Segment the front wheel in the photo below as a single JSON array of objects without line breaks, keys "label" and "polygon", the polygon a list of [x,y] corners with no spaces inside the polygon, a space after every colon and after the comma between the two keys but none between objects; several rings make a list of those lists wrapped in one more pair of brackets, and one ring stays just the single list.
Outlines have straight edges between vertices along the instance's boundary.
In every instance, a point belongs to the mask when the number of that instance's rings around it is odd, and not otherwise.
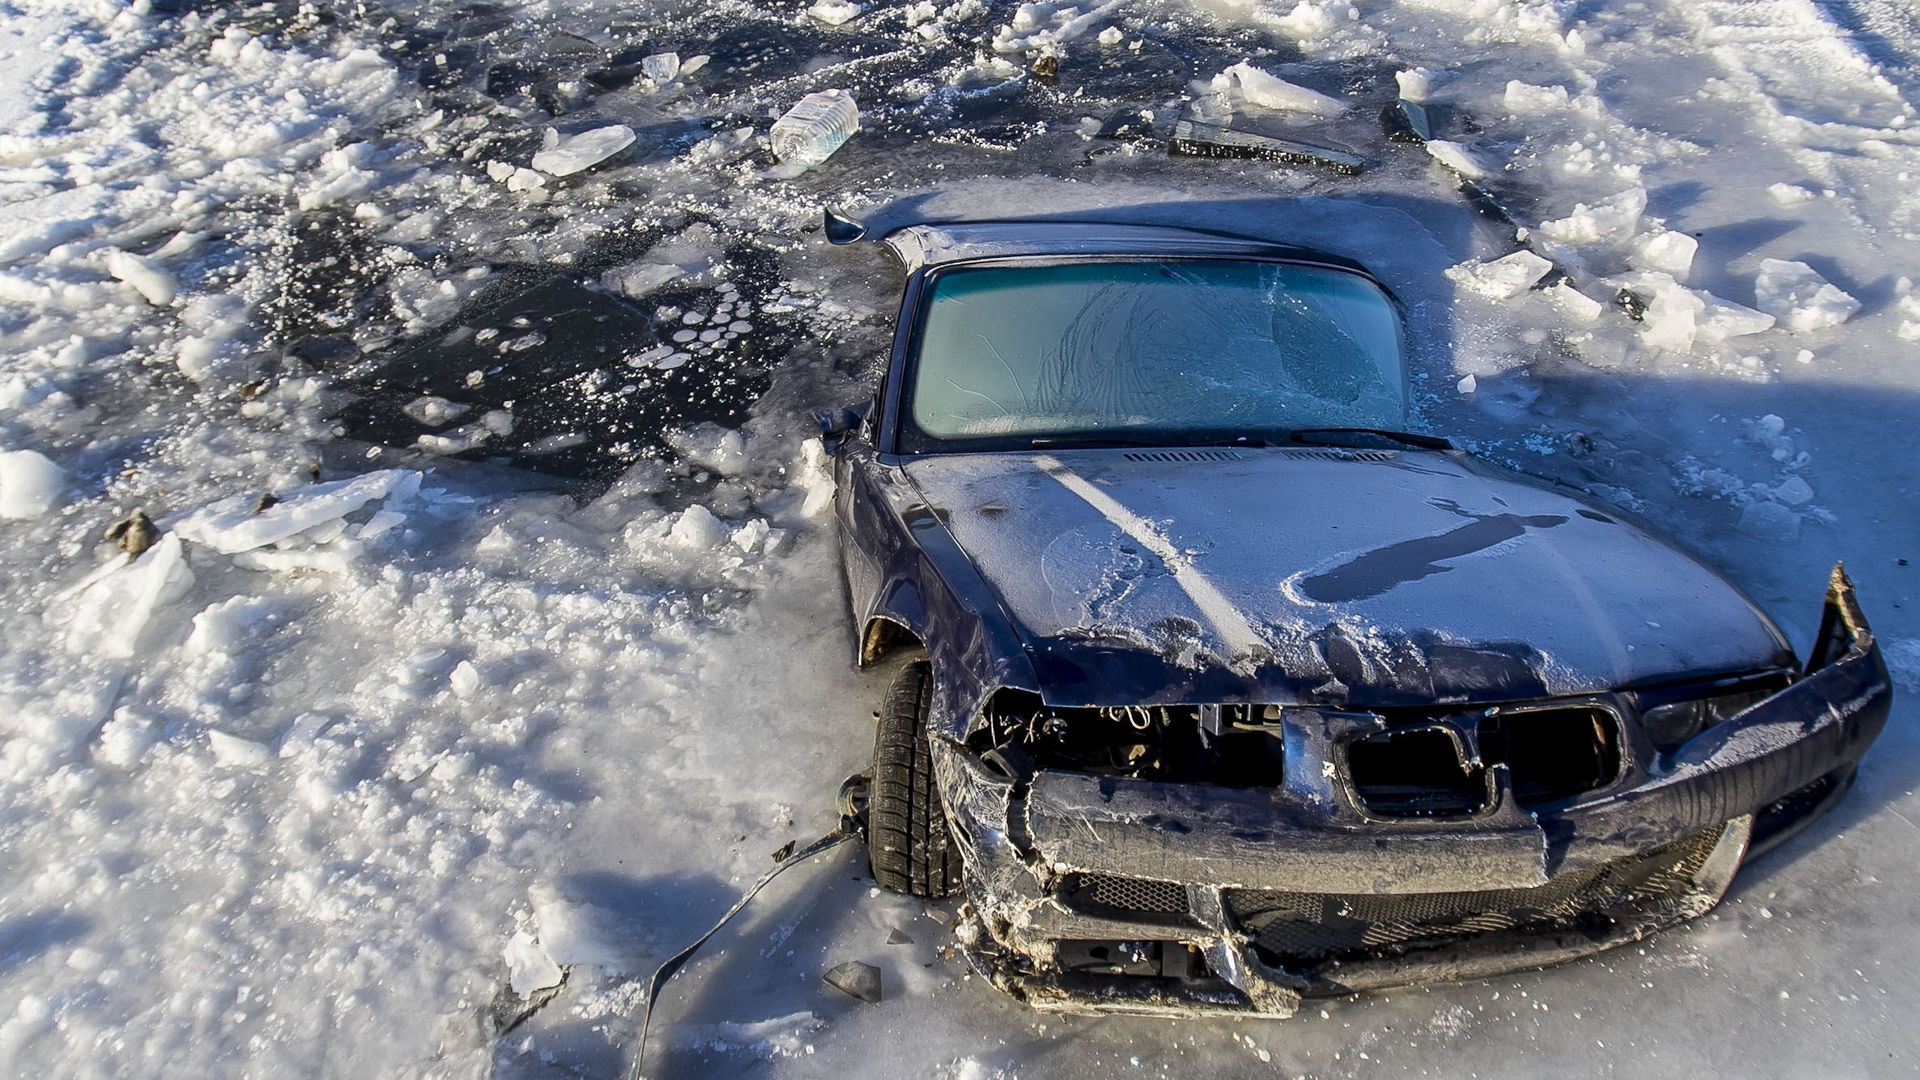
[{"label": "front wheel", "polygon": [[950,839],[930,758],[927,724],[932,685],[930,664],[923,660],[907,664],[898,675],[879,714],[868,815],[868,844],[870,865],[877,883],[892,891],[926,897],[944,897],[960,888],[961,860]]}]

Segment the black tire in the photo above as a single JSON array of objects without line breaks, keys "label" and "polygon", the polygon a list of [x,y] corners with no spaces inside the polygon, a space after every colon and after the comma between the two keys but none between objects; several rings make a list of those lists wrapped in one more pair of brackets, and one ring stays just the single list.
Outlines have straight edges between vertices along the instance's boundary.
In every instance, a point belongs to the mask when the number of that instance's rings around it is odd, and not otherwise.
[{"label": "black tire", "polygon": [[961,883],[961,860],[958,850],[952,845],[930,759],[926,721],[932,688],[930,664],[923,660],[908,663],[897,676],[879,713],[868,814],[868,846],[870,866],[878,885],[895,892],[938,899],[957,891]]}]

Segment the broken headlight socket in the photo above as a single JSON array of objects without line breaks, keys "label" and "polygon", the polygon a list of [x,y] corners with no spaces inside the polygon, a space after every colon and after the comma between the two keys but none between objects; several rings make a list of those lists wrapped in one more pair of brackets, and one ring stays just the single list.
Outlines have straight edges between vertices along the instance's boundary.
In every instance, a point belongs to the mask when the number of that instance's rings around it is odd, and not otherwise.
[{"label": "broken headlight socket", "polygon": [[1654,747],[1662,753],[1670,753],[1707,729],[1740,713],[1778,692],[1778,687],[1769,686],[1762,688],[1750,688],[1731,693],[1664,704],[1645,709],[1640,714],[1641,727]]}]

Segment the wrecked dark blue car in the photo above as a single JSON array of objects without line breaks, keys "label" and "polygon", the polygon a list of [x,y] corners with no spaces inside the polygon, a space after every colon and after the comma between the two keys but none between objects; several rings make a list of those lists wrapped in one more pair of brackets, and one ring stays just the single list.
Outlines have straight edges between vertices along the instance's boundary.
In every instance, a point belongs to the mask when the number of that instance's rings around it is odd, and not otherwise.
[{"label": "wrecked dark blue car", "polygon": [[[965,892],[960,938],[976,967],[1006,992],[1039,1007],[1181,1014],[1212,1010],[1286,1016],[1306,997],[1551,964],[1627,942],[1712,908],[1745,858],[1833,803],[1887,719],[1891,690],[1885,666],[1843,572],[1834,570],[1818,640],[1804,665],[1769,618],[1721,576],[1602,505],[1467,456],[1409,424],[1403,321],[1393,297],[1358,264],[1331,254],[1207,232],[1133,225],[978,223],[911,226],[883,238],[907,275],[887,374],[872,405],[822,421],[838,484],[835,509],[862,665],[899,657],[899,674],[881,711],[868,808],[870,864],[884,886],[926,897]],[[827,231],[844,243],[861,230],[837,218]]]}]

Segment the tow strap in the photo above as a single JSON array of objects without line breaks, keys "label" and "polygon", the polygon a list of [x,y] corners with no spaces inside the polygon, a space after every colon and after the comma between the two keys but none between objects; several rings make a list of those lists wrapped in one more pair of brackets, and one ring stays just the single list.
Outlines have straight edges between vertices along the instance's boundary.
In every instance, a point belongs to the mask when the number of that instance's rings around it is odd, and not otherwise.
[{"label": "tow strap", "polygon": [[864,839],[866,831],[865,806],[870,777],[863,773],[848,778],[842,785],[837,801],[841,819],[834,829],[783,859],[758,881],[705,933],[660,965],[648,979],[642,1001],[642,1013],[637,1041],[628,1080],[645,1080],[644,1065],[652,1012],[662,988],[694,954],[744,909],[764,887],[786,870],[857,837]]}]

